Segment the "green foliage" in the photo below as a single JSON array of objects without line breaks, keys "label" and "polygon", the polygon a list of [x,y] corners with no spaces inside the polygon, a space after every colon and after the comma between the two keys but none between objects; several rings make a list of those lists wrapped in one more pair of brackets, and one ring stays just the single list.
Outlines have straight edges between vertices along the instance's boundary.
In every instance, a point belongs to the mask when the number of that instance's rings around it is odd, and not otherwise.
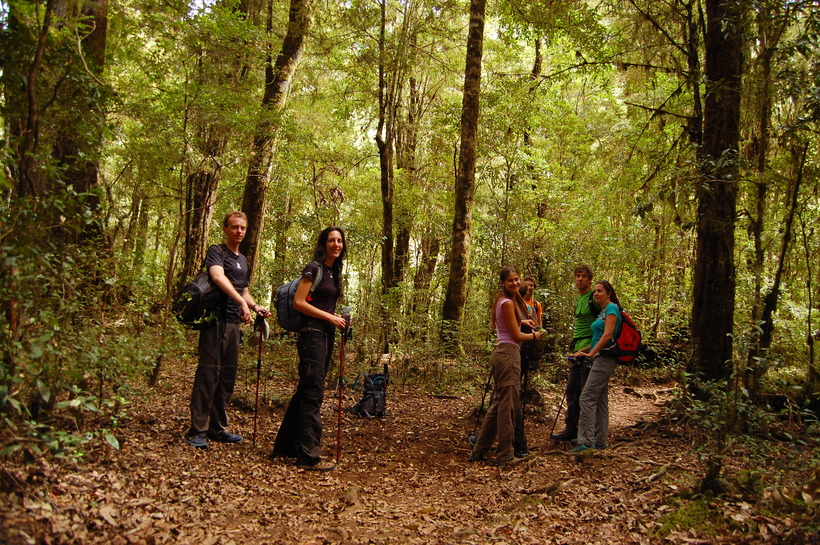
[{"label": "green foliage", "polygon": [[[116,448],[119,443],[110,430],[116,425],[124,399],[119,393],[129,381],[141,377],[150,366],[158,347],[150,338],[139,334],[146,326],[142,312],[126,313],[127,304],[118,310],[112,302],[131,297],[115,279],[112,259],[106,259],[102,244],[95,241],[77,243],[71,234],[93,220],[81,197],[69,190],[38,200],[18,200],[4,206],[0,222],[2,255],[0,265],[0,297],[4,302],[4,311],[0,317],[0,341],[3,357],[0,367],[0,415],[11,425],[12,437],[7,439],[5,453],[24,452],[28,457],[49,453],[55,455],[81,455],[81,447],[98,436]],[[85,432],[87,414],[107,415],[109,421],[97,429]],[[62,424],[70,422],[68,429],[53,425],[55,417]]]}]

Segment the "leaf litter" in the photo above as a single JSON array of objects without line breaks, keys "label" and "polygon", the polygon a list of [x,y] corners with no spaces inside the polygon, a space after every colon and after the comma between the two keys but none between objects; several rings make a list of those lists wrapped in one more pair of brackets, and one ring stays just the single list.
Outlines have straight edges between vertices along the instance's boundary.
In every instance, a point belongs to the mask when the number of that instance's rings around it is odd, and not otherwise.
[{"label": "leaf litter", "polygon": [[[242,445],[212,444],[208,451],[191,448],[181,440],[188,423],[187,393],[189,377],[171,377],[156,389],[136,398],[116,433],[122,448],[115,450],[102,444],[87,454],[81,465],[42,459],[34,467],[3,461],[6,480],[0,492],[1,539],[10,544],[158,544],[169,543],[224,544],[296,544],[465,543],[557,544],[756,543],[750,536],[701,537],[682,527],[661,538],[654,532],[672,497],[677,496],[681,475],[698,473],[697,459],[686,439],[661,425],[671,388],[610,385],[610,448],[581,458],[566,453],[570,445],[552,442],[549,435],[560,395],[545,395],[542,406],[529,406],[526,426],[532,456],[505,469],[467,461],[478,396],[432,396],[392,387],[386,418],[362,419],[343,413],[341,455],[335,472],[311,473],[267,457],[284,410],[269,406],[260,415],[257,447],[252,446],[253,413],[231,408],[232,430],[246,435]],[[323,409],[325,453],[329,459],[336,450],[336,388],[328,388]],[[784,530],[781,522],[761,520],[760,544]],[[748,503],[726,506],[726,517],[750,519]],[[357,400],[347,394],[343,405],[349,409]],[[236,395],[249,385],[238,384]]]}]

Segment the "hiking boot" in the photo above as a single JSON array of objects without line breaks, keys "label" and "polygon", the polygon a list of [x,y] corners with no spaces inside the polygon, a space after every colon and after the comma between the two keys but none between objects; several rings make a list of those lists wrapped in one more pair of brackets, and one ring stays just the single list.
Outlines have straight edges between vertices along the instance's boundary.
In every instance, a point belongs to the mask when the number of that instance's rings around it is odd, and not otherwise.
[{"label": "hiking boot", "polygon": [[204,433],[197,433],[197,434],[186,436],[186,443],[190,446],[197,448],[203,449],[207,449],[209,445]]},{"label": "hiking boot", "polygon": [[297,463],[296,466],[298,468],[306,471],[310,471],[327,472],[335,470],[336,465],[330,462],[322,461],[314,464],[301,463]]},{"label": "hiking boot", "polygon": [[569,453],[575,454],[579,454],[592,449],[593,448],[582,444],[579,444],[574,448],[569,451]]},{"label": "hiking boot", "polygon": [[471,462],[477,462],[482,461],[486,458],[484,453],[471,452],[471,454],[468,461]]},{"label": "hiking boot", "polygon": [[560,441],[575,441],[577,433],[572,432],[567,430],[565,430],[556,434],[552,434],[551,437],[553,440]]},{"label": "hiking boot", "polygon": [[239,435],[231,433],[226,430],[222,430],[216,433],[208,432],[208,438],[214,441],[225,443],[237,444],[242,442],[243,438]]},{"label": "hiking boot", "polygon": [[514,452],[514,457],[520,459],[526,458],[530,456],[530,452],[527,450],[519,450]]},{"label": "hiking boot", "polygon": [[510,467],[517,464],[522,461],[522,459],[513,457],[512,459],[495,461],[493,465],[500,468],[505,468]]},{"label": "hiking boot", "polygon": [[608,447],[605,446],[595,445],[592,448],[592,449],[597,450],[604,450]]}]

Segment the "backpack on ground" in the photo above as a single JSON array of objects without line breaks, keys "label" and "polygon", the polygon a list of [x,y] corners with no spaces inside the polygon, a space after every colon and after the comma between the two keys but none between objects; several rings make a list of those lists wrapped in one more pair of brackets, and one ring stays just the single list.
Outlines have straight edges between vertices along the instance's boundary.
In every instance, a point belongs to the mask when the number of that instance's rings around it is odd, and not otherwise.
[{"label": "backpack on ground", "polygon": [[[177,321],[189,328],[196,330],[204,329],[216,319],[216,310],[223,292],[212,280],[206,266],[206,262],[204,261],[199,271],[192,282],[183,287],[173,300],[171,310]],[[217,245],[222,255],[224,260],[224,252],[221,245]]]},{"label": "backpack on ground", "polygon": [[618,364],[627,364],[632,362],[638,353],[641,342],[641,333],[628,315],[620,308],[620,313],[622,321],[620,329],[608,343],[600,351],[601,355],[608,357],[614,357]]},{"label": "backpack on ground", "polygon": [[360,379],[362,380],[363,398],[351,409],[355,415],[363,417],[381,417],[385,415],[386,405],[386,388],[389,381],[389,377],[386,364],[382,373],[375,372],[371,373],[361,372],[356,379],[353,390],[355,395]]},{"label": "backpack on ground", "polygon": [[[276,309],[278,322],[283,329],[292,332],[299,332],[304,325],[305,319],[305,314],[295,310],[293,304],[295,295],[302,278],[300,276],[278,288],[274,300],[274,305]],[[311,296],[322,279],[323,271],[322,265],[317,262],[318,270],[310,288],[309,297]]]}]

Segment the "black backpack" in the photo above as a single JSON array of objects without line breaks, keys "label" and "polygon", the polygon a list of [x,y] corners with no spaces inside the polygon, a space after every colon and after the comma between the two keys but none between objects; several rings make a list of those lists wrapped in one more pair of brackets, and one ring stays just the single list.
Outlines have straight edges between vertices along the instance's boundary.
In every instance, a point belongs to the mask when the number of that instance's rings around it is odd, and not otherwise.
[{"label": "black backpack", "polygon": [[[304,325],[305,315],[294,309],[293,303],[295,294],[302,277],[300,276],[293,280],[279,287],[274,300],[274,305],[276,309],[278,322],[283,329],[293,332],[299,332]],[[311,296],[322,279],[323,271],[322,265],[317,262],[318,267],[318,271],[313,280],[309,294]]]},{"label": "black backpack", "polygon": [[363,417],[381,417],[385,415],[386,405],[386,388],[389,381],[389,376],[386,364],[382,373],[373,372],[369,373],[361,372],[356,379],[353,390],[355,395],[360,379],[362,379],[363,389],[363,398],[351,409],[355,415]]},{"label": "black backpack", "polygon": [[[208,271],[205,267],[206,263],[204,260],[199,271],[192,282],[183,287],[173,300],[171,311],[178,322],[187,327],[196,330],[204,329],[212,323],[216,318],[215,312],[224,293],[212,280]],[[224,250],[221,245],[217,245],[222,255],[224,263]]]}]

